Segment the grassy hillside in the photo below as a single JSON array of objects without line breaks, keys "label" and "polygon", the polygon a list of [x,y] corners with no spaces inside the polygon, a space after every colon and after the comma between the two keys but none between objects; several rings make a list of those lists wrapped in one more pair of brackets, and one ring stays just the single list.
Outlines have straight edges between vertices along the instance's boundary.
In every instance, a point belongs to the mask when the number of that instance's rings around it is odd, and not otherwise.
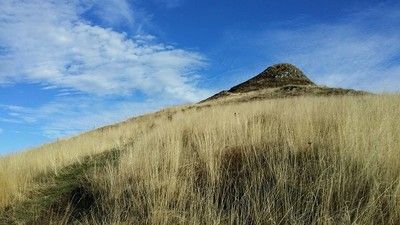
[{"label": "grassy hillside", "polygon": [[37,149],[1,158],[0,163],[0,224],[47,224],[79,223],[86,224],[351,224],[400,224],[400,95],[395,95],[367,96],[301,97],[296,98],[246,101],[231,103],[219,100],[168,109],[97,130],[66,140],[43,146]]}]

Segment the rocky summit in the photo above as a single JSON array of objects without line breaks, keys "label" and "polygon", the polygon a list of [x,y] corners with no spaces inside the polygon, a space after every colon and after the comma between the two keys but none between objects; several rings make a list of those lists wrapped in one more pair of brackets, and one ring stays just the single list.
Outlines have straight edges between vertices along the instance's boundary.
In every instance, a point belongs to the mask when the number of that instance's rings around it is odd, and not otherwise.
[{"label": "rocky summit", "polygon": [[290,97],[309,95],[319,96],[336,95],[354,95],[367,94],[366,92],[349,89],[336,88],[332,88],[324,86],[318,86],[307,77],[300,69],[293,65],[288,63],[279,63],[281,64],[276,64],[269,67],[259,74],[250,79],[227,90],[220,92],[202,101],[203,102],[218,99],[230,102],[233,101],[244,101],[262,99]]},{"label": "rocky summit", "polygon": [[302,71],[295,66],[291,64],[285,63],[280,64],[276,64],[267,68],[267,69],[262,72],[249,80],[233,87],[228,91],[234,93],[242,93],[267,88],[271,88],[280,87],[288,85],[315,85]]}]

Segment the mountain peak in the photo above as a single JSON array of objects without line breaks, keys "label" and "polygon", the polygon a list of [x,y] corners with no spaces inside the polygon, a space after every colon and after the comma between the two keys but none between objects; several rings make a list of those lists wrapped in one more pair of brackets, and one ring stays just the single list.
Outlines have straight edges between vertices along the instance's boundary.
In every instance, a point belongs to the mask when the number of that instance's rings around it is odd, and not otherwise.
[{"label": "mountain peak", "polygon": [[247,81],[233,87],[228,92],[237,93],[242,93],[267,88],[271,88],[280,87],[288,85],[315,85],[300,69],[293,65],[288,63],[279,63],[281,64],[276,64],[269,67],[259,74],[252,78]]},{"label": "mountain peak", "polygon": [[293,65],[288,63],[279,63],[281,64],[276,64],[269,67],[259,74],[252,78],[242,83],[235,86],[228,90],[222,91],[200,102],[203,102],[223,98],[228,98],[228,101],[246,101],[258,99],[268,99],[290,97],[309,95],[312,96],[348,95],[361,95],[368,94],[367,92],[352,90],[353,89],[331,88],[324,86],[318,86],[311,81],[300,69]]}]

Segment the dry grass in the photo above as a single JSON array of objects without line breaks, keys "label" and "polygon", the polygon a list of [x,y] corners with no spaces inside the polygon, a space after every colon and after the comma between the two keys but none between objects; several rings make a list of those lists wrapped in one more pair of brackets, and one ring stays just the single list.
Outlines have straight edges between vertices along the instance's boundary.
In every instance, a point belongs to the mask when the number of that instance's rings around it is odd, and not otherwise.
[{"label": "dry grass", "polygon": [[149,115],[141,117],[115,125],[106,127],[82,134],[78,136],[48,144],[42,146],[32,150],[18,153],[0,158],[0,209],[3,208],[16,200],[22,200],[25,198],[26,190],[32,189],[32,182],[35,177],[40,176],[44,174],[53,173],[57,174],[60,169],[73,163],[80,162],[83,157],[99,153],[115,148],[119,148],[125,145],[144,132],[151,129],[151,125],[157,121],[157,115]]},{"label": "dry grass", "polygon": [[[74,163],[83,156],[117,147],[124,149],[116,166],[110,164],[87,173],[86,177],[91,190],[97,193],[94,205],[88,214],[78,220],[82,223],[99,224],[346,224],[400,224],[400,218],[400,116],[400,95],[382,95],[380,96],[308,97],[259,101],[221,105],[218,101],[196,106],[186,106],[168,110],[109,128],[92,132],[72,139],[45,146],[39,149],[1,159],[0,168],[0,203],[3,207],[27,197],[27,189],[35,185],[34,178],[40,174],[56,171],[68,164]],[[64,222],[69,220],[63,217]]]},{"label": "dry grass", "polygon": [[353,96],[368,95],[368,92],[360,91],[349,89],[336,88],[332,88],[324,86],[308,85],[294,85],[292,84],[279,87],[271,88],[266,88],[254,91],[249,91],[244,93],[227,91],[223,91],[212,96],[202,101],[204,103],[212,100],[215,101],[220,101],[226,103],[232,103],[245,102],[257,100],[261,100],[283,98],[295,97],[314,96]]}]

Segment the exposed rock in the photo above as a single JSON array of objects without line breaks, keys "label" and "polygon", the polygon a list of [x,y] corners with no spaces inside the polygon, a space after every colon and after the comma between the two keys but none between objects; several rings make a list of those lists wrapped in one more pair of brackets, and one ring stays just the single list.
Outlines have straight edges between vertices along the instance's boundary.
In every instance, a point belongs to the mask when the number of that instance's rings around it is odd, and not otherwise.
[{"label": "exposed rock", "polygon": [[269,67],[265,70],[256,76],[252,78],[247,81],[233,87],[228,92],[235,93],[242,93],[262,89],[267,88],[271,88],[280,87],[288,85],[315,85],[302,71],[293,65],[286,63],[276,64]]},{"label": "exposed rock", "polygon": [[246,81],[231,88],[231,89],[220,92],[200,102],[204,102],[216,99],[228,99],[236,101],[245,101],[259,99],[266,99],[291,97],[306,95],[324,96],[333,95],[360,95],[367,94],[367,92],[353,90],[351,89],[331,88],[323,86],[318,86],[314,83],[297,67],[291,64],[285,63],[273,65],[254,77]]}]

